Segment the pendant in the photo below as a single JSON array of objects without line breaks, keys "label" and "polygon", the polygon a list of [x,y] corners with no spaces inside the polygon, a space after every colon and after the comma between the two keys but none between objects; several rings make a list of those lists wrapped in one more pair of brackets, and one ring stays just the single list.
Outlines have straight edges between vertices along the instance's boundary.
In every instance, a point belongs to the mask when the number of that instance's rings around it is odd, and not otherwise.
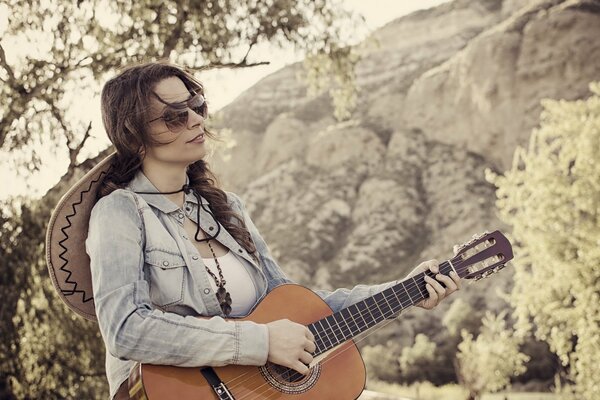
[{"label": "pendant", "polygon": [[231,304],[232,304],[232,300],[230,295],[223,286],[220,286],[217,291],[216,293],[217,299],[222,310],[225,315],[229,315],[231,313],[232,309]]}]

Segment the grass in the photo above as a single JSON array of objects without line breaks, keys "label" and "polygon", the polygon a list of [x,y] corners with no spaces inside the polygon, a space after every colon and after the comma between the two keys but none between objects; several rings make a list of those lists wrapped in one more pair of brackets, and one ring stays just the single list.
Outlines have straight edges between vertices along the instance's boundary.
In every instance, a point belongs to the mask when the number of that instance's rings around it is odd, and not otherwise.
[{"label": "grass", "polygon": [[[366,388],[373,391],[401,396],[411,399],[418,400],[463,400],[467,399],[468,391],[459,385],[451,384],[437,387],[428,382],[419,383],[410,385],[401,385],[372,380],[368,380]],[[561,396],[552,393],[530,392],[499,392],[501,393],[484,394],[480,400],[561,400]]]}]

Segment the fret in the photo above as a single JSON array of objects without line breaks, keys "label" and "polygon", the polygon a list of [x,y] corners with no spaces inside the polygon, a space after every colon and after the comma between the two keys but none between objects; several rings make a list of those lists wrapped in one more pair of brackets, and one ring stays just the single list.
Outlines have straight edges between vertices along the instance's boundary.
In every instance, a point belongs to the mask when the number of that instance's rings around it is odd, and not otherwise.
[{"label": "fret", "polygon": [[[344,326],[345,324],[347,329],[347,325],[344,320],[341,316],[339,312],[332,314],[332,316],[333,318],[340,329],[340,331],[344,339],[344,341],[351,337],[349,334],[347,335],[344,329]],[[339,318],[345,323],[343,324],[339,321],[338,320],[337,316],[341,317]],[[347,332],[350,333],[350,331]]]},{"label": "fret", "polygon": [[404,282],[401,282],[400,284],[407,294],[410,300],[411,300],[411,304],[414,304],[415,303],[407,289],[405,285],[404,286]]},{"label": "fret", "polygon": [[382,296],[387,306],[390,311],[390,316],[394,315],[396,312],[396,311],[395,307],[392,306],[388,300],[388,295],[394,292],[388,288],[384,291],[382,292]]},{"label": "fret", "polygon": [[[424,298],[429,297],[422,281],[425,275],[432,275],[426,271],[411,278],[397,283],[391,287],[315,322],[310,327],[315,337],[317,348],[315,355],[321,354],[337,345],[354,337],[382,321],[395,315],[400,311],[413,305]],[[439,272],[445,275],[452,269],[448,263],[442,263]]]},{"label": "fret", "polygon": [[317,348],[315,351],[315,354],[319,353],[320,349],[324,349],[325,348],[324,344],[321,339],[320,334],[317,329],[314,323],[309,325],[308,326],[309,331],[310,330],[313,335],[315,339],[315,344]]},{"label": "fret", "polygon": [[400,293],[402,287],[402,283],[398,283],[397,285],[392,287],[392,289],[398,300],[402,309],[410,307],[412,305],[409,299],[404,296],[404,294]]},{"label": "fret", "polygon": [[359,332],[361,332],[368,327],[368,325],[359,309],[358,308],[356,304],[349,306],[349,308],[352,307],[354,307],[355,311],[350,310],[350,311],[353,316],[353,319],[356,315],[360,316],[359,323],[361,319],[365,325],[362,328],[361,326],[357,324],[357,326],[359,330]]},{"label": "fret", "polygon": [[373,325],[374,317],[365,303],[365,301],[362,301],[355,304],[360,313],[361,317],[365,320],[365,328],[369,328]]},{"label": "fret", "polygon": [[401,290],[399,289],[402,285],[402,283],[398,283],[398,284],[394,286],[391,288],[397,300],[402,308],[402,309],[406,308],[410,306],[410,301],[408,301],[406,305],[404,304],[403,300],[407,300],[402,297],[404,296],[399,296],[397,290]]},{"label": "fret", "polygon": [[378,318],[378,322],[384,319],[385,319],[385,313],[382,309],[383,306],[385,309],[385,303],[383,294],[381,292],[376,294],[373,297],[375,304],[380,313],[380,317]]},{"label": "fret", "polygon": [[[418,283],[415,279],[415,277],[412,277],[413,283],[414,281],[415,286],[419,293],[419,294],[422,298],[426,298],[428,295],[428,293],[425,288],[425,293],[422,292],[421,289],[420,285]],[[425,275],[424,273],[423,276]]]},{"label": "fret", "polygon": [[378,308],[377,303],[374,298],[375,297],[366,298],[363,302],[365,305],[366,310],[368,311],[371,317],[372,321],[370,321],[369,326],[373,326],[374,324],[375,323],[379,321],[381,317],[381,312]]},{"label": "fret", "polygon": [[[330,328],[330,339],[331,342],[336,344],[344,341],[342,340],[344,339],[340,340],[340,339],[337,332],[341,332],[341,330],[335,321],[335,320],[332,315],[329,316],[324,319],[329,326]],[[336,329],[337,327],[337,331],[336,333]],[[332,341],[332,337],[333,335],[333,339]]]},{"label": "fret", "polygon": [[329,337],[326,332],[326,329],[323,324],[322,320],[318,320],[320,321],[317,321],[321,327],[321,337],[324,345],[324,349],[328,349],[331,348],[331,343],[329,339]]},{"label": "fret", "polygon": [[[360,329],[358,328],[357,323],[352,314],[347,308],[344,309],[340,311],[340,315],[341,314],[350,330],[352,337],[360,333]],[[352,326],[356,329],[356,333],[355,331],[349,324],[348,326],[348,322],[351,318],[352,322]]]}]

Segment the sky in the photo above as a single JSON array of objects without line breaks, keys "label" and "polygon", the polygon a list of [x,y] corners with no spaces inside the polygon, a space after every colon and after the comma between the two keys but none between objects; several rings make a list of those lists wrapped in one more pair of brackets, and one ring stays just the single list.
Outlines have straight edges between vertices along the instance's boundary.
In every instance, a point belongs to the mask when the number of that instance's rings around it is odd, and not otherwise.
[{"label": "sky", "polygon": [[[302,54],[295,53],[292,49],[283,49],[263,45],[253,50],[255,60],[270,60],[270,65],[233,70],[223,69],[205,72],[200,78],[206,89],[211,109],[215,111],[223,107],[232,101],[244,91],[266,76],[290,64],[302,60]],[[30,176],[21,176],[10,170],[5,161],[0,160],[0,181],[3,188],[0,192],[0,201],[14,195],[25,195],[39,198],[50,188],[54,186],[65,172],[68,164],[66,154],[46,154],[43,159],[43,167],[40,172]],[[344,0],[344,6],[363,15],[365,19],[367,31],[360,33],[363,36],[393,20],[416,10],[429,8],[443,3],[449,0]],[[77,114],[86,116],[88,121],[92,122],[91,136],[82,155],[83,159],[93,156],[110,144],[102,127],[98,95],[81,96],[77,103]],[[16,59],[20,50],[29,47],[9,42],[1,36],[6,26],[7,16],[10,11],[5,5],[0,5],[0,41],[5,49],[8,63],[11,64],[11,58]]]}]

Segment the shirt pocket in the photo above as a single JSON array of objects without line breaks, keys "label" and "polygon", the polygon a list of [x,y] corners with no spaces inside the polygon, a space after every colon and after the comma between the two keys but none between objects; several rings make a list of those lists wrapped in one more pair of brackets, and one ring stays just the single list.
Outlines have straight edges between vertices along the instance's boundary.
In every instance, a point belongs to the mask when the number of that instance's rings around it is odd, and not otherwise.
[{"label": "shirt pocket", "polygon": [[145,252],[145,261],[149,274],[149,291],[152,302],[159,307],[166,307],[175,305],[181,303],[184,297],[184,293],[186,269],[186,264],[184,258],[180,255],[167,252],[160,250],[154,249]]}]

